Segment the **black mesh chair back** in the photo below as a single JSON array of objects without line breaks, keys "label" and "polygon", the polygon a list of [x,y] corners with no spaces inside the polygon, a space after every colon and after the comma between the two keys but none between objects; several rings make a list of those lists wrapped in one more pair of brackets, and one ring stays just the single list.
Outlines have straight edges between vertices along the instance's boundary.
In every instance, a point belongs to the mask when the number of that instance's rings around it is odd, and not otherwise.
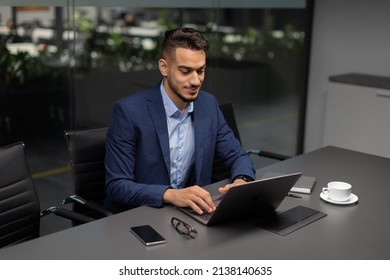
[{"label": "black mesh chair back", "polygon": [[[227,103],[219,106],[222,112],[227,123],[232,130],[236,138],[241,142],[240,134],[238,128],[236,121],[233,105],[231,103]],[[230,170],[227,166],[223,164],[222,160],[216,156],[213,163],[212,178],[212,182],[215,182],[230,178]],[[246,152],[249,154],[253,154],[258,156],[267,158],[279,161],[287,160],[290,156],[287,156],[275,153],[257,149],[250,149]]]},{"label": "black mesh chair back", "polygon": [[[232,129],[233,133],[237,139],[241,142],[240,136],[238,128],[235,117],[233,106],[231,103],[225,103],[227,104],[223,104],[219,105],[219,106],[226,121],[229,127]],[[217,156],[216,155],[213,162],[212,177],[212,182],[215,182],[230,178],[230,168],[223,164],[223,161]]]},{"label": "black mesh chair back", "polygon": [[232,129],[233,133],[237,139],[241,142],[240,134],[238,128],[236,121],[234,110],[232,103],[225,103],[227,104],[223,104],[219,105],[220,109],[221,110],[226,121],[230,128]]},{"label": "black mesh chair back", "polygon": [[40,206],[37,194],[34,186],[26,159],[25,152],[25,147],[22,141],[17,143],[6,146],[0,148],[0,247],[8,246],[35,238],[39,236],[40,220]]},{"label": "black mesh chair back", "polygon": [[[69,160],[74,181],[74,194],[78,197],[75,202],[80,202],[81,197],[84,200],[80,203],[73,203],[73,209],[74,211],[97,219],[110,214],[108,211],[105,213],[99,213],[96,208],[102,207],[105,196],[105,169],[104,164],[106,135],[108,128],[102,128],[81,130],[69,131],[65,132],[69,154]],[[85,207],[85,203],[88,203],[88,205],[93,207]]]}]

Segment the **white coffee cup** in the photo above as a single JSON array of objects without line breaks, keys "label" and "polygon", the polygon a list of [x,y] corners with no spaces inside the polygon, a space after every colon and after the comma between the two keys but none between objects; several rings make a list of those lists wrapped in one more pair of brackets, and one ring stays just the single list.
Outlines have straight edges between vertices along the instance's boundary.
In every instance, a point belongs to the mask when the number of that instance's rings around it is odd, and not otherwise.
[{"label": "white coffee cup", "polygon": [[352,191],[352,187],[351,184],[344,182],[336,181],[332,181],[327,184],[327,186],[322,189],[323,194],[327,195],[331,200],[338,201],[345,201],[349,199],[351,195]]}]

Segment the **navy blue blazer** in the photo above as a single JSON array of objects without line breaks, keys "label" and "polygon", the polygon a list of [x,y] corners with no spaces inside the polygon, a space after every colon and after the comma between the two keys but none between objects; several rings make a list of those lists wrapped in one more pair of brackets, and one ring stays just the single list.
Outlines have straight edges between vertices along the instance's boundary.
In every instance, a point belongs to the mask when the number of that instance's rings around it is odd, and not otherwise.
[{"label": "navy blue blazer", "polygon": [[[169,143],[166,116],[159,85],[150,89],[131,95],[120,100],[114,105],[111,123],[107,134],[105,166],[106,170],[106,197],[105,206],[114,212],[118,212],[138,206],[145,205],[159,207],[164,205],[162,198],[165,191],[170,185],[170,162]],[[216,98],[212,95],[201,90],[194,104],[193,119],[195,130],[195,160],[191,185],[205,186],[211,183],[212,164],[215,154],[219,155],[231,169],[231,178],[243,174],[255,178],[255,173],[252,161],[243,149],[239,141],[234,137],[233,133],[226,123],[220,110]]]}]

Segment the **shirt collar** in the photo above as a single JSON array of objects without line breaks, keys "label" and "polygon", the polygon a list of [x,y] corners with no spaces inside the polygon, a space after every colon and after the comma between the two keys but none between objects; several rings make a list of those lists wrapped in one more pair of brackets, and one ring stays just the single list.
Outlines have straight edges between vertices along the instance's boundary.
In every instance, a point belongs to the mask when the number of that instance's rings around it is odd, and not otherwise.
[{"label": "shirt collar", "polygon": [[[177,107],[169,97],[165,90],[163,84],[163,80],[160,85],[160,89],[166,113],[168,117],[172,117],[173,116],[178,112],[180,113],[180,111]],[[185,114],[189,114],[193,112],[193,102],[189,102],[191,103],[188,103]]]}]

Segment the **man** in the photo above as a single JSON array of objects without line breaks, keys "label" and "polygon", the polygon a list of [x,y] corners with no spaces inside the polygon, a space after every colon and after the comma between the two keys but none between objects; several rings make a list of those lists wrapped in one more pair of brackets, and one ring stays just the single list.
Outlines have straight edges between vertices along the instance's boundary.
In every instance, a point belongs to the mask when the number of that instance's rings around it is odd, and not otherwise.
[{"label": "man", "polygon": [[209,47],[208,42],[199,32],[191,28],[179,28],[166,32],[162,48],[162,56],[158,63],[163,78],[161,83],[156,87],[131,95],[120,100],[114,106],[112,120],[107,134],[106,151],[106,197],[105,206],[113,212],[117,212],[143,205],[158,207],[171,204],[182,207],[189,206],[200,214],[205,210],[211,212],[216,209],[209,193],[200,186],[210,184],[213,159],[217,153],[231,169],[232,183],[220,188],[219,192],[226,193],[230,187],[255,179],[255,173],[252,162],[226,123],[214,96],[200,90],[205,75],[206,61],[206,53]]}]

